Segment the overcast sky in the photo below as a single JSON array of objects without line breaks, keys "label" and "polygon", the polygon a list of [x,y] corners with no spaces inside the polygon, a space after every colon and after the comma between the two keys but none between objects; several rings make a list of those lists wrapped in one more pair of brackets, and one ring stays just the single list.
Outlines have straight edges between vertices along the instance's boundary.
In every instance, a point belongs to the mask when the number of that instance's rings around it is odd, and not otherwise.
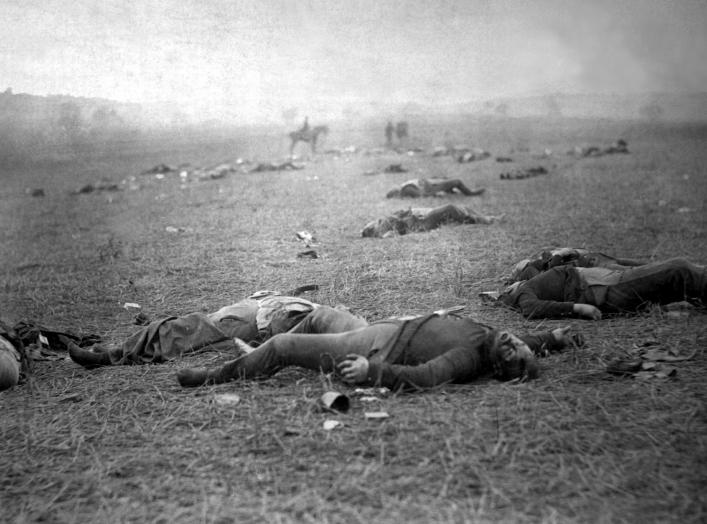
[{"label": "overcast sky", "polygon": [[407,101],[439,103],[552,93],[698,92],[707,90],[707,0],[504,0],[498,1],[476,0],[203,0],[0,0],[0,81],[16,93],[77,95],[140,102],[172,100],[196,111],[211,111],[226,107],[254,118],[296,105],[304,111],[319,104],[360,104],[372,100],[390,104]]}]

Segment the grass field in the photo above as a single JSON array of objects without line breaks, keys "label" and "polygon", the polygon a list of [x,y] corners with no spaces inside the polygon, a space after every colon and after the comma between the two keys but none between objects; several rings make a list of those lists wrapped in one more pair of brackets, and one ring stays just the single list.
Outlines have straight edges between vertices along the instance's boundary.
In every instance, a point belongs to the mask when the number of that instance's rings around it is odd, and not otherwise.
[{"label": "grass field", "polygon": [[[345,304],[370,320],[463,304],[467,316],[518,331],[559,327],[560,321],[528,322],[516,313],[481,303],[477,293],[498,288],[514,263],[548,245],[583,247],[650,261],[676,256],[707,263],[707,127],[561,120],[468,120],[411,120],[411,145],[428,150],[445,141],[479,146],[516,160],[511,165],[488,160],[466,164],[428,154],[316,155],[299,171],[232,174],[219,180],[195,181],[138,174],[160,162],[205,166],[242,157],[260,161],[281,160],[288,147],[282,135],[263,132],[136,141],[76,155],[39,151],[33,161],[0,166],[1,314],[9,322],[29,320],[58,329],[103,335],[107,345],[117,344],[137,329],[123,303],[136,301],[150,317],[218,309],[259,289],[289,290],[312,282],[321,288],[307,297],[324,304]],[[488,380],[421,393],[387,396],[366,404],[341,382],[335,388],[352,395],[352,408],[346,415],[320,412],[315,403],[327,385],[327,376],[287,369],[268,381],[180,389],[174,375],[181,367],[222,362],[228,355],[207,351],[164,365],[85,370],[69,360],[39,361],[29,382],[0,395],[0,520],[11,522],[628,522],[705,522],[707,477],[707,316],[698,310],[676,318],[656,308],[637,317],[571,322],[587,338],[586,346],[542,359],[540,379],[519,386]],[[490,226],[447,226],[433,232],[386,239],[360,239],[363,224],[412,203],[383,197],[394,184],[419,176],[460,177],[469,187],[486,187],[483,197],[424,199],[413,204],[430,207],[450,200],[505,219]],[[648,341],[697,354],[670,379],[635,380],[606,374],[605,363]],[[365,149],[381,145],[382,128],[333,128],[321,149],[354,144]],[[564,153],[577,144],[607,145],[623,136],[632,154],[576,159]],[[132,175],[140,189],[72,195],[82,185],[104,179],[119,183]],[[500,173],[516,166],[546,165],[551,173],[526,180],[499,180]],[[319,240],[317,259],[296,258],[303,247],[294,234],[306,228]],[[237,392],[241,401],[227,407],[214,402],[215,394]],[[399,162],[409,173],[362,175]],[[387,410],[388,420],[365,420],[367,410]],[[334,417],[344,426],[326,432],[321,424]],[[554,152],[547,160],[532,156],[547,147]],[[44,188],[44,198],[27,195],[30,188]]]}]

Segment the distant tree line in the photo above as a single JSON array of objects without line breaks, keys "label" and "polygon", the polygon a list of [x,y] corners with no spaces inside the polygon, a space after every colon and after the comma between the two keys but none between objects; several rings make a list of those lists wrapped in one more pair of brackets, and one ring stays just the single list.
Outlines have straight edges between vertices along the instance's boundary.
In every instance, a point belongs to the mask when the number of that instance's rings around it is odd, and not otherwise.
[{"label": "distant tree line", "polygon": [[37,153],[48,149],[56,151],[62,149],[73,151],[109,147],[112,142],[123,141],[135,137],[138,133],[138,126],[126,120],[120,113],[120,109],[109,101],[79,98],[59,95],[46,97],[23,94],[13,94],[10,88],[0,94],[0,154],[7,156]]}]

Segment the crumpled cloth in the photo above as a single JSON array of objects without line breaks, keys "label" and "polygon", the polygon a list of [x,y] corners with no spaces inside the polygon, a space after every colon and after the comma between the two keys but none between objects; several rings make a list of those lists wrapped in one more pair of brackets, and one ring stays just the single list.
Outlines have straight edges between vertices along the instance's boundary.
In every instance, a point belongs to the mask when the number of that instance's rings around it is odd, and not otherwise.
[{"label": "crumpled cloth", "polygon": [[224,332],[219,329],[204,313],[192,313],[181,317],[169,317],[154,321],[125,340],[121,346],[109,351],[112,364],[137,364],[158,363],[173,359],[189,352],[230,339]]},{"label": "crumpled cloth", "polygon": [[[139,364],[163,362],[206,347],[215,344],[235,338],[254,344],[260,343],[274,335],[288,331],[297,324],[318,305],[302,298],[282,295],[272,291],[258,291],[248,298],[209,314],[193,313],[179,317],[168,317],[151,323],[129,337],[120,347],[109,351],[112,364]],[[238,350],[235,342],[231,349]]]}]

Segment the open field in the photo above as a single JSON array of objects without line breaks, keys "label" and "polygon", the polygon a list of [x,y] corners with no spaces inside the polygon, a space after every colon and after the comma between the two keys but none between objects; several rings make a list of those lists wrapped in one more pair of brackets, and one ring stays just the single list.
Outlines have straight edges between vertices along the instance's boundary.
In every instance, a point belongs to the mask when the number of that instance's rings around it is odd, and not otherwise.
[{"label": "open field", "polygon": [[[347,414],[324,413],[314,408],[327,377],[289,369],[266,381],[183,390],[175,383],[176,369],[226,360],[228,355],[207,351],[164,365],[86,370],[68,360],[38,362],[30,382],[0,395],[0,520],[11,522],[678,522],[707,521],[707,316],[698,310],[676,319],[656,308],[637,317],[571,322],[586,338],[587,346],[542,359],[540,379],[516,386],[489,380],[422,393],[383,397],[369,406],[355,397]],[[136,329],[123,303],[138,302],[149,317],[215,310],[261,289],[287,290],[315,282],[321,289],[305,296],[323,304],[346,304],[370,320],[464,304],[466,315],[517,331],[563,326],[559,321],[529,322],[516,313],[481,303],[477,293],[498,288],[514,263],[548,245],[585,247],[627,257],[655,260],[678,256],[707,264],[707,127],[586,121],[470,120],[411,121],[411,145],[429,149],[446,141],[479,146],[517,160],[511,165],[488,160],[466,164],[427,155],[316,155],[301,172],[235,173],[217,180],[183,182],[173,173],[162,179],[138,174],[158,163],[212,165],[242,157],[260,161],[279,160],[287,151],[283,136],[261,133],[131,143],[77,156],[40,152],[44,159],[0,166],[1,314],[6,321],[31,320],[54,328],[102,335],[107,344],[117,344]],[[386,239],[360,239],[363,224],[412,203],[383,197],[392,186],[419,175],[459,177],[470,187],[486,187],[483,197],[419,200],[414,206],[433,206],[450,200],[505,219],[491,226],[447,226],[433,232]],[[607,375],[604,363],[649,340],[697,354],[690,361],[678,363],[675,378],[643,381]],[[379,146],[382,129],[334,129],[322,146]],[[576,159],[564,153],[577,144],[607,145],[622,136],[632,154]],[[74,195],[69,192],[104,178],[118,183],[133,174],[140,189]],[[516,166],[545,165],[551,173],[526,180],[499,180],[499,174]],[[303,247],[294,234],[304,228],[316,234],[318,259],[296,258]],[[215,394],[237,392],[241,402],[230,407],[214,403]],[[409,173],[362,175],[401,162]],[[383,421],[364,420],[363,412],[374,409],[386,410],[391,417]],[[328,433],[321,424],[334,417],[344,425]],[[43,188],[47,196],[32,198],[26,188]],[[532,157],[547,147],[554,152],[547,160]],[[338,390],[353,394],[353,389],[337,382]]]}]

